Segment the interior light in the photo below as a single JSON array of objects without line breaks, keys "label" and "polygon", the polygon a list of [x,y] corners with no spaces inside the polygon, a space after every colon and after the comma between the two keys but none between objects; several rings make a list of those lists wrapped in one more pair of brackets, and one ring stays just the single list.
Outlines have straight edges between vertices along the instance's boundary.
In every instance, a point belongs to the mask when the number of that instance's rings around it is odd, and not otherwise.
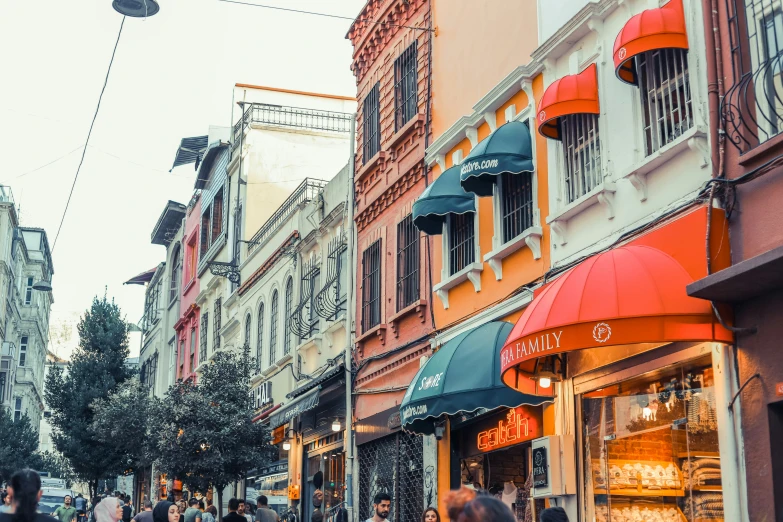
[{"label": "interior light", "polygon": [[333,423],[332,424],[332,431],[335,432],[339,432],[342,428],[341,424],[339,419],[335,419]]},{"label": "interior light", "polygon": [[291,449],[291,445],[290,441],[287,440],[283,442],[283,446],[282,446],[284,451],[288,451]]},{"label": "interior light", "polygon": [[551,379],[547,377],[541,377],[539,380],[539,386],[542,388],[549,388],[551,385]]}]

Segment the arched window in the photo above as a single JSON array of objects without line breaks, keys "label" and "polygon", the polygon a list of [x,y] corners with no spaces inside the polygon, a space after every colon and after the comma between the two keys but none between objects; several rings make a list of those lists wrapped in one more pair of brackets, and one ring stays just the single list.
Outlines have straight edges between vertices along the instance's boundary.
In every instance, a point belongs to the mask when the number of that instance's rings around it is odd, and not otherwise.
[{"label": "arched window", "polygon": [[[293,308],[293,281],[291,277],[289,277],[285,286],[284,320],[287,324],[292,314]],[[284,355],[288,355],[292,349],[292,332],[290,328],[286,327],[284,330]]]},{"label": "arched window", "polygon": [[271,301],[270,319],[271,323],[270,328],[270,355],[269,364],[271,365],[275,363],[277,359],[276,349],[277,347],[278,325],[278,291],[274,290]]},{"label": "arched window", "polygon": [[256,362],[257,371],[260,371],[262,366],[263,346],[263,333],[264,311],[264,304],[261,302],[258,313],[257,332]]},{"label": "arched window", "polygon": [[172,266],[169,293],[169,303],[173,303],[178,298],[180,281],[181,281],[182,265],[182,259],[180,253],[180,247],[177,245],[172,256],[171,265]]},{"label": "arched window", "polygon": [[252,319],[250,314],[248,313],[246,317],[245,326],[245,345],[249,347],[251,344],[251,333]]}]

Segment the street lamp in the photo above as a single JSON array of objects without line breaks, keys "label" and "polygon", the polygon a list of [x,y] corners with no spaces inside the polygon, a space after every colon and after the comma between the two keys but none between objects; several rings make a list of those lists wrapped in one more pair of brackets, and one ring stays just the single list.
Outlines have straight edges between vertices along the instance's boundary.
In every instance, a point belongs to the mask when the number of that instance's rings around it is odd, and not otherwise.
[{"label": "street lamp", "polygon": [[285,440],[282,446],[284,451],[289,451],[291,448],[291,444],[290,440]]},{"label": "street lamp", "polygon": [[156,0],[113,0],[112,5],[116,11],[126,16],[141,18],[151,17],[159,12],[159,6]]},{"label": "street lamp", "polygon": [[331,427],[333,432],[339,432],[342,428],[339,418],[336,418],[333,422]]},{"label": "street lamp", "polygon": [[52,287],[50,282],[45,280],[41,280],[34,283],[32,287],[35,290],[39,291],[48,292],[52,291]]}]

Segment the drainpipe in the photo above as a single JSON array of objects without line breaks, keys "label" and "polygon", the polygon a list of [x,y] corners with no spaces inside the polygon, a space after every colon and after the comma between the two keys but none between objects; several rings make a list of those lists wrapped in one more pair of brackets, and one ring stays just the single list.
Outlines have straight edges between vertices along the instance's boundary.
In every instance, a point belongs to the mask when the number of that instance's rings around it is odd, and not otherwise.
[{"label": "drainpipe", "polygon": [[353,357],[352,353],[355,309],[354,300],[354,269],[355,265],[353,261],[354,251],[354,204],[355,200],[354,191],[356,122],[356,114],[353,114],[351,119],[350,142],[350,149],[348,169],[348,185],[345,223],[347,242],[346,259],[349,270],[347,281],[346,320],[346,342],[344,355],[346,407],[345,420],[346,427],[344,444],[346,456],[345,504],[349,522],[354,522],[353,507],[353,481],[354,461],[352,403],[352,386],[353,382],[352,365]]}]

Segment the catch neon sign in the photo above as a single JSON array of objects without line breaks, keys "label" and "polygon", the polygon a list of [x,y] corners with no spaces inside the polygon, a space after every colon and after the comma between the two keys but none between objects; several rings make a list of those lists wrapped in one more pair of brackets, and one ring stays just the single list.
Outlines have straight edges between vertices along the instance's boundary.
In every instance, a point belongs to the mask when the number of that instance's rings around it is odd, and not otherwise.
[{"label": "catch neon sign", "polygon": [[500,419],[495,427],[479,432],[477,436],[477,448],[481,451],[487,451],[515,444],[529,439],[529,418],[520,414],[516,409],[510,409],[504,419]]}]

